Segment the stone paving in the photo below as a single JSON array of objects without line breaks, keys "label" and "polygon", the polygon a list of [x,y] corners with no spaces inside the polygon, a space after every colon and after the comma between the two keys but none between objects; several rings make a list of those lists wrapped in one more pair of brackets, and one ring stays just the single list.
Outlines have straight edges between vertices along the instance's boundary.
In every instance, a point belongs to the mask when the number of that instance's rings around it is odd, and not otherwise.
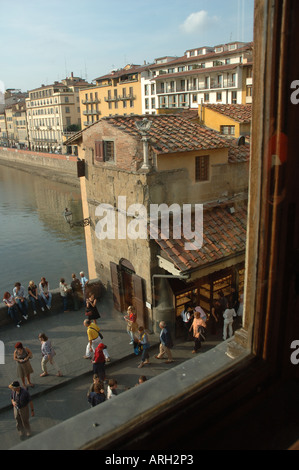
[{"label": "stone paving", "polygon": [[[10,406],[10,391],[7,386],[14,380],[19,380],[16,374],[16,364],[13,359],[14,345],[19,341],[33,352],[31,363],[34,373],[30,376],[35,388],[29,387],[30,395],[34,397],[50,389],[59,387],[79,376],[91,373],[91,362],[83,358],[88,340],[85,326],[82,324],[85,318],[83,309],[76,311],[53,313],[49,311],[41,312],[34,316],[29,316],[27,321],[23,320],[21,327],[17,329],[13,324],[0,328],[0,340],[5,344],[5,364],[0,364],[0,411]],[[97,321],[104,337],[103,342],[107,345],[111,360],[111,364],[134,355],[129,336],[126,331],[126,324],[121,313],[114,310],[112,303],[109,299],[98,303],[101,318]],[[48,367],[49,376],[40,378],[41,368],[41,354],[38,334],[44,332],[51,341],[56,353],[55,360],[63,373],[63,377],[57,377],[54,368]],[[151,339],[151,344],[159,344],[159,336],[152,334]]]}]

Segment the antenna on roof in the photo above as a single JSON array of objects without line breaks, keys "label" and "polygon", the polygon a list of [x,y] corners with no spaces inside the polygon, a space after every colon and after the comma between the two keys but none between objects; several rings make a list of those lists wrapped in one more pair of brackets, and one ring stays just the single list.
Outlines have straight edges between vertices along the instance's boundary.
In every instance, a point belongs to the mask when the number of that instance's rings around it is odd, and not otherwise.
[{"label": "antenna on roof", "polygon": [[67,69],[66,56],[65,59],[65,76],[67,79]]},{"label": "antenna on roof", "polygon": [[86,60],[84,60],[85,68],[85,80],[88,81],[87,78],[87,73]]}]

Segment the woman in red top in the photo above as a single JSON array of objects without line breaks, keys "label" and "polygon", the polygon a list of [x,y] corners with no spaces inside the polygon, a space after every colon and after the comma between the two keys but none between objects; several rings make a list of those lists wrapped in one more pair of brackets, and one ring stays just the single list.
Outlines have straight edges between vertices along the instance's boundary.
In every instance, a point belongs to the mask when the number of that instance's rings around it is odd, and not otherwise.
[{"label": "woman in red top", "polygon": [[94,357],[92,361],[93,365],[93,373],[98,375],[100,381],[104,381],[105,379],[105,358],[103,350],[107,347],[102,343],[99,343],[95,350]]}]

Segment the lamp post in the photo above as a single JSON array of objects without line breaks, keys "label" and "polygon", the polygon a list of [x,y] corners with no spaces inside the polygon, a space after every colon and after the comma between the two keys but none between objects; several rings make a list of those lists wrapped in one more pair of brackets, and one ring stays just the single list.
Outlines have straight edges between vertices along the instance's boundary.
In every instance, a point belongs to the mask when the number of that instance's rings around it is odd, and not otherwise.
[{"label": "lamp post", "polygon": [[79,221],[73,222],[73,215],[71,211],[66,208],[64,212],[64,216],[65,220],[70,226],[71,228],[76,227],[84,227],[90,225],[91,225],[91,221],[90,217],[84,219]]}]

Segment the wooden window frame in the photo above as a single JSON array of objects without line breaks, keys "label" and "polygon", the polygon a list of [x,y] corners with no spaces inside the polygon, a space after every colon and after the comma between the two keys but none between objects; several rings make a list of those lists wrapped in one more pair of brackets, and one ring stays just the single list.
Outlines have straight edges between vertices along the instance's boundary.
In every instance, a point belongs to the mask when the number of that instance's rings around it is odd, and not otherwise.
[{"label": "wooden window frame", "polygon": [[[115,144],[114,140],[104,139],[102,140],[96,140],[95,143],[95,150],[94,154],[95,160],[97,162],[115,163]],[[113,150],[113,154],[111,157],[111,145]]]},{"label": "wooden window frame", "polygon": [[[236,441],[235,423],[241,424],[244,449],[250,449],[251,430],[246,420],[253,414],[257,423],[259,417],[255,411],[259,403],[263,403],[292,380],[299,378],[298,369],[290,361],[290,345],[295,333],[299,331],[299,319],[294,310],[298,304],[298,294],[294,295],[294,283],[299,271],[293,262],[296,249],[298,258],[299,221],[298,212],[298,166],[296,125],[288,129],[288,148],[284,148],[280,138],[288,121],[295,123],[299,121],[299,106],[290,105],[290,83],[298,78],[298,62],[294,58],[299,56],[299,36],[296,24],[299,20],[299,6],[297,0],[255,0],[254,14],[255,22],[254,70],[253,77],[254,95],[252,119],[248,229],[247,240],[244,308],[245,318],[242,329],[236,332],[234,342],[238,348],[246,349],[248,354],[231,368],[208,380],[182,397],[174,397],[171,403],[164,404],[156,416],[155,411],[140,423],[122,430],[117,429],[113,435],[105,436],[86,448],[99,449],[193,449],[217,449],[217,443],[221,446],[225,435],[231,436],[233,449]],[[269,168],[269,142],[275,129],[276,145],[287,153],[287,168]],[[276,206],[268,200],[274,185],[274,191],[283,193],[283,207]],[[279,404],[276,400],[273,412],[277,417]],[[256,428],[252,431],[265,435]],[[161,435],[163,435],[163,445],[161,448]],[[272,440],[272,428],[269,433]],[[283,177],[285,184],[281,187]]]},{"label": "wooden window frame", "polygon": [[202,182],[209,181],[210,165],[210,156],[208,155],[204,155],[200,156],[196,156],[195,159],[195,181],[198,182]]},{"label": "wooden window frame", "polygon": [[[221,134],[226,135],[235,135],[235,125],[222,125],[221,124],[220,129]],[[227,131],[227,132],[224,131],[228,130]],[[232,131],[233,129],[233,133]]]}]

